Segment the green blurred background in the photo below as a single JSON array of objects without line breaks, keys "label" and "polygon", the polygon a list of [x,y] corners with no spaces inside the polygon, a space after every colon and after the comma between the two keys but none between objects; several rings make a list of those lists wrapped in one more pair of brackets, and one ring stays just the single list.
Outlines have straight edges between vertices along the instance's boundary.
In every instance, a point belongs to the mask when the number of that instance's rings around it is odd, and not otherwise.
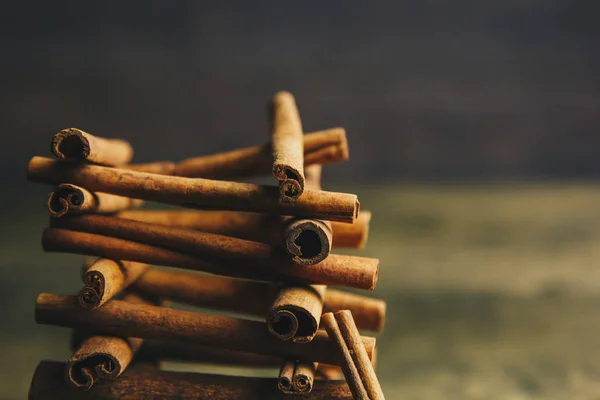
[{"label": "green blurred background", "polygon": [[0,174],[3,180],[0,213],[3,222],[0,264],[0,298],[3,302],[0,336],[0,399],[24,399],[35,366],[42,359],[66,360],[69,355],[66,329],[34,325],[34,300],[39,292],[74,293],[78,290],[81,257],[42,253],[39,236],[49,219],[42,205],[50,187],[25,183],[25,165],[32,155],[48,155],[51,134],[73,125],[101,136],[127,138],[136,149],[135,161],[172,160],[265,142],[269,134],[266,105],[273,93],[284,88],[295,94],[306,131],[342,126],[348,131],[351,160],[324,169],[324,187],[358,194],[363,208],[374,212],[369,243],[361,255],[381,258],[380,282],[372,295],[388,301],[386,330],[380,335],[378,372],[388,399],[594,399],[600,392],[600,309],[598,257],[600,253],[600,161],[599,108],[600,26],[596,20],[600,3],[592,1],[438,1],[412,2],[303,2],[302,6],[279,2],[128,2],[78,3],[66,1],[6,4],[0,14],[1,71],[0,122],[3,147]]}]

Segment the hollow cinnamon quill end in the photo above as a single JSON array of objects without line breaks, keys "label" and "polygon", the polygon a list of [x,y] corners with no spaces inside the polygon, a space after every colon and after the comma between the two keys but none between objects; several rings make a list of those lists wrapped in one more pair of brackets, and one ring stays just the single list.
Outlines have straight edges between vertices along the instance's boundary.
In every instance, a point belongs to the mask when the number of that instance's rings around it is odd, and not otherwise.
[{"label": "hollow cinnamon quill end", "polygon": [[298,394],[309,394],[312,390],[313,383],[315,375],[316,365],[312,362],[305,362],[299,361],[296,365],[293,376],[293,386],[295,390]]},{"label": "hollow cinnamon quill end", "polygon": [[285,394],[293,394],[293,377],[295,366],[295,362],[286,360],[283,363],[281,367],[277,381],[277,386],[279,390]]},{"label": "hollow cinnamon quill end", "polygon": [[282,340],[290,340],[298,333],[299,323],[297,316],[291,311],[283,309],[276,309],[267,319],[267,328],[273,335]]},{"label": "hollow cinnamon quill end", "polygon": [[288,224],[285,229],[286,247],[288,253],[292,255],[294,263],[305,265],[314,265],[324,260],[329,254],[331,250],[332,240],[331,230],[325,223],[315,220],[297,220]]},{"label": "hollow cinnamon quill end", "polygon": [[285,201],[295,201],[304,191],[305,180],[303,174],[287,165],[275,163],[273,167],[272,174],[280,183],[280,191],[281,199]]},{"label": "hollow cinnamon quill end", "polygon": [[60,217],[72,212],[79,212],[85,209],[89,209],[94,207],[95,199],[93,194],[82,188],[71,184],[60,184],[57,189],[50,194],[46,203],[48,211],[52,217]]},{"label": "hollow cinnamon quill end", "polygon": [[84,161],[90,156],[90,145],[89,141],[85,136],[82,130],[75,128],[68,128],[62,130],[53,136],[51,143],[51,152],[57,157],[63,159],[69,159],[77,161]]},{"label": "hollow cinnamon quill end", "polygon": [[96,380],[93,368],[85,367],[77,364],[80,363],[72,363],[67,363],[66,380],[72,387],[81,389],[88,390],[95,384]]},{"label": "hollow cinnamon quill end", "polygon": [[88,309],[92,310],[100,306],[101,300],[101,296],[99,292],[95,288],[89,287],[85,287],[78,293],[78,301],[81,306]]}]

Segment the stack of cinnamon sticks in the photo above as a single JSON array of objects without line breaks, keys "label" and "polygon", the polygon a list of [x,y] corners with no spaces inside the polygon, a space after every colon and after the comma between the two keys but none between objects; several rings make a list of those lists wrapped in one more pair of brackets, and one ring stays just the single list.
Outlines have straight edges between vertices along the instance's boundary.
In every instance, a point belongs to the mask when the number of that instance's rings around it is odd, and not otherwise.
[{"label": "stack of cinnamon sticks", "polygon": [[[375,338],[360,335],[358,331],[381,332],[385,317],[385,301],[332,288],[339,287],[373,290],[378,279],[378,259],[332,254],[332,248],[361,249],[366,243],[371,213],[360,209],[357,195],[321,190],[321,166],[349,158],[345,130],[338,128],[304,134],[294,96],[282,91],[273,98],[271,140],[263,145],[174,162],[131,164],[133,149],[127,141],[98,137],[72,127],[53,135],[51,149],[56,158],[32,157],[27,172],[29,181],[55,185],[46,202],[51,219],[41,238],[44,251],[80,254],[90,257],[84,263],[82,275],[83,286],[77,295],[39,294],[34,315],[38,323],[72,328],[73,356],[65,363],[42,361],[35,370],[29,399],[79,398],[100,399],[125,398],[182,399],[266,399],[290,395],[299,398],[332,399],[384,399],[375,371]],[[272,379],[169,372],[160,370],[161,361],[170,360],[252,367],[280,367],[279,376]],[[245,318],[169,308],[173,301],[219,312],[241,314]],[[231,181],[272,173],[278,184],[271,186]],[[165,211],[140,208],[146,200],[179,206]]]}]

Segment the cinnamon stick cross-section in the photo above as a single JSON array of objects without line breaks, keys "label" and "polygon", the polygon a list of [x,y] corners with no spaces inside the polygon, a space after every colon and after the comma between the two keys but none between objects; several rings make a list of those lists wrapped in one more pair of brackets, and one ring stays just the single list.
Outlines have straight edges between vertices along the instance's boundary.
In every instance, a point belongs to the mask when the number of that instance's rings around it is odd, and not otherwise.
[{"label": "cinnamon stick cross-section", "polygon": [[323,314],[321,321],[330,338],[335,344],[343,360],[341,366],[349,386],[355,399],[376,400],[384,400],[384,396],[370,359],[362,342],[351,313],[347,310],[342,310],[334,314],[330,313]]},{"label": "cinnamon stick cross-section", "polygon": [[316,365],[312,362],[297,361],[289,360],[285,360],[282,364],[277,382],[277,387],[282,393],[290,395],[307,395],[311,393],[315,376]]},{"label": "cinnamon stick cross-section", "polygon": [[125,261],[115,261],[107,259],[98,259],[87,269],[82,278],[85,287],[78,293],[79,304],[85,308],[94,309],[101,306],[123,290],[136,280],[145,271],[148,266],[147,264]]},{"label": "cinnamon stick cross-section", "polygon": [[70,184],[60,184],[56,190],[50,193],[46,204],[50,215],[54,217],[60,217],[68,214],[85,213],[112,213],[129,208],[140,206],[144,201],[136,199],[99,192],[93,193],[81,187]]},{"label": "cinnamon stick cross-section", "polygon": [[307,190],[294,202],[280,202],[278,187],[236,182],[228,182],[197,178],[196,179],[141,172],[125,169],[106,167],[88,164],[75,165],[67,162],[40,157],[33,157],[30,161],[27,172],[29,180],[50,184],[68,183],[84,187],[89,190],[146,200],[168,203],[191,208],[261,212],[347,222],[354,222],[359,212],[360,205],[356,195],[343,193]]},{"label": "cinnamon stick cross-section", "polygon": [[294,97],[291,93],[283,91],[276,94],[273,99],[272,110],[273,116],[272,139],[273,161],[273,167],[272,171],[273,175],[280,183],[280,189],[281,199],[285,201],[293,201],[302,195],[304,188],[304,163],[303,134],[301,122]]},{"label": "cinnamon stick cross-section", "polygon": [[108,139],[95,136],[76,128],[67,128],[54,135],[51,142],[51,151],[56,157],[81,162],[85,161],[93,163],[111,166],[119,166],[127,164],[133,158],[133,149],[129,143],[124,140],[118,139]]}]

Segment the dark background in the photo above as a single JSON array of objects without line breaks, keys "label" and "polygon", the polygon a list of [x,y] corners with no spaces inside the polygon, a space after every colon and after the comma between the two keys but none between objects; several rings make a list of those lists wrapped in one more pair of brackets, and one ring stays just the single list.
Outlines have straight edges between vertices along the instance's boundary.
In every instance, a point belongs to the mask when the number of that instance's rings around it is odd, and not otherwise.
[{"label": "dark background", "polygon": [[265,105],[276,90],[286,89],[295,93],[306,132],[340,125],[347,129],[351,146],[351,162],[331,168],[327,175],[338,180],[466,180],[600,177],[599,129],[600,3],[593,1],[503,0],[485,1],[434,1],[390,2],[333,1],[329,2],[116,2],[11,2],[3,5],[0,18],[1,61],[0,120],[4,145],[2,162],[14,176],[14,168],[21,169],[33,154],[48,155],[49,137],[59,129],[75,126],[101,136],[126,138],[136,147],[136,161],[182,158],[263,142],[269,134]]}]

